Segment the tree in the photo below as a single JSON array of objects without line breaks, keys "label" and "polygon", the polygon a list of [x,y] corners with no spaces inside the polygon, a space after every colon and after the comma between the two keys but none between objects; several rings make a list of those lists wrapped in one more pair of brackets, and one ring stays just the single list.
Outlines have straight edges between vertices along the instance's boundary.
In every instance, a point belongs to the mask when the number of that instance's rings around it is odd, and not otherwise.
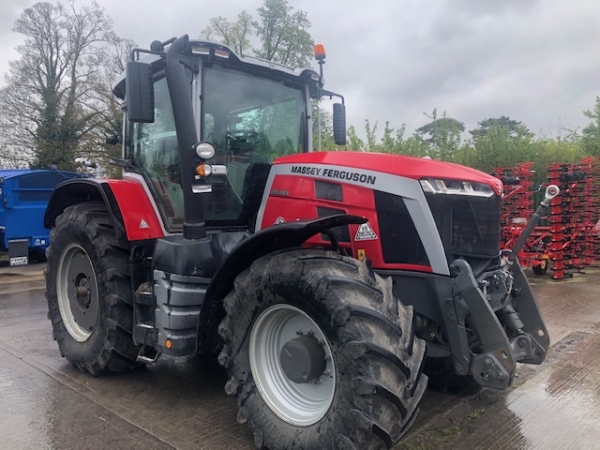
[{"label": "tree", "polygon": [[[120,101],[112,93],[113,84],[117,75],[125,72],[126,62],[130,60],[132,49],[138,45],[132,40],[115,37],[111,43],[102,49],[98,56],[98,63],[105,67],[96,89],[98,100],[104,110],[103,114],[104,120],[82,137],[80,144],[80,152],[84,158],[101,166],[105,174],[111,178],[120,178],[122,173],[121,168],[109,165],[109,159],[121,157],[120,138],[123,132],[123,113]],[[117,138],[117,144],[110,145],[105,143],[106,137]]]},{"label": "tree", "polygon": [[17,48],[21,58],[10,63],[5,86],[0,92],[0,131],[7,147],[29,155],[34,166],[56,166],[62,169],[76,169],[76,158],[81,154],[81,143],[99,126],[106,122],[106,92],[101,90],[107,69],[104,62],[106,44],[119,41],[112,30],[112,21],[96,2],[76,10],[73,2],[67,7],[59,3],[40,2],[25,10],[15,23],[13,30],[25,36],[25,42]]},{"label": "tree", "polygon": [[501,127],[507,129],[510,137],[522,136],[526,134],[532,135],[526,127],[519,121],[513,120],[508,117],[503,115],[498,118],[491,118],[478,122],[479,128],[469,131],[475,140],[476,139],[487,135],[491,127]]},{"label": "tree", "polygon": [[366,151],[364,141],[358,137],[355,127],[353,125],[349,125],[347,132],[347,146],[349,150],[356,151]]},{"label": "tree", "polygon": [[[230,47],[239,55],[254,55],[264,59],[295,68],[308,66],[312,57],[314,43],[308,30],[311,25],[306,12],[299,10],[293,13],[293,7],[285,0],[264,0],[262,6],[257,9],[258,19],[256,20],[244,10],[238,14],[237,21],[231,22],[223,16],[211,18],[208,25],[201,33],[201,37],[208,40],[215,40]],[[253,48],[251,40],[254,34],[260,43],[260,48]]]},{"label": "tree", "polygon": [[202,37],[208,40],[217,40],[233,49],[239,56],[243,56],[251,47],[249,38],[252,34],[252,17],[244,10],[238,14],[237,22],[228,22],[227,19],[221,16],[209,19],[209,24],[201,33]]},{"label": "tree", "polygon": [[260,19],[252,23],[261,42],[261,48],[256,52],[259,57],[295,68],[308,66],[313,53],[314,42],[308,31],[311,25],[306,12],[299,10],[292,14],[293,7],[285,0],[264,0],[263,4],[257,11]]},{"label": "tree", "polygon": [[594,109],[584,111],[585,116],[592,120],[582,131],[582,144],[584,149],[589,155],[600,156],[600,97],[597,96],[596,99]]},{"label": "tree", "polygon": [[431,122],[418,128],[416,131],[429,145],[428,156],[437,159],[451,161],[460,147],[461,139],[461,134],[465,129],[464,124],[458,120],[448,117],[445,110],[441,118],[437,118],[437,109],[434,109],[431,115],[424,113],[428,118],[432,120]]},{"label": "tree", "polygon": [[460,162],[490,173],[495,167],[512,167],[521,162],[535,159],[533,143],[533,135],[522,122],[510,119],[507,115],[499,118],[491,118],[478,122],[479,128],[470,131],[474,146],[471,153],[462,153],[459,158]]}]

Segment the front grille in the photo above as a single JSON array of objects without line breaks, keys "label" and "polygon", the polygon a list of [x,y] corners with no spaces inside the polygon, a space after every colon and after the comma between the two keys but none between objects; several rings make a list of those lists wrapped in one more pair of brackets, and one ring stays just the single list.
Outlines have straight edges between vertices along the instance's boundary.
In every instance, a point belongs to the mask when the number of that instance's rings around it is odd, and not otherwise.
[{"label": "front grille", "polygon": [[343,197],[342,186],[339,184],[316,180],[315,183],[315,194],[317,198],[327,200],[341,202],[343,201]]},{"label": "front grille", "polygon": [[455,256],[497,257],[500,251],[501,223],[501,197],[496,195],[489,197],[474,197],[458,195],[438,194],[425,194],[434,218],[446,252]]},{"label": "front grille", "polygon": [[[336,227],[332,228],[331,230],[339,242],[350,243],[350,236],[349,229],[347,225],[343,225]],[[328,217],[341,214],[346,214],[346,211],[338,209],[318,206],[317,209],[317,213],[319,218]],[[330,241],[329,236],[321,232],[321,238],[326,241]]]}]

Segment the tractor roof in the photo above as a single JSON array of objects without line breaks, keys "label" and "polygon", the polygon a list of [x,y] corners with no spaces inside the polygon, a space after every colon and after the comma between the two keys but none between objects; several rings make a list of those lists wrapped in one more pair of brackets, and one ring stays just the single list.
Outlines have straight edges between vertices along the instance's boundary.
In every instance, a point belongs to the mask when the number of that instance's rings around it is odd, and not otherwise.
[{"label": "tractor roof", "polygon": [[[316,84],[319,80],[319,74],[311,68],[305,68],[295,69],[272,61],[250,56],[238,56],[232,49],[225,45],[213,42],[202,40],[194,40],[189,42],[192,55],[200,58],[207,57],[212,54],[216,61],[220,61],[232,63],[241,68],[246,68],[250,71],[265,75],[276,72],[283,79],[294,79],[303,83],[312,82]],[[125,73],[122,73],[117,79],[113,88],[113,92],[119,99],[124,99],[125,95]],[[165,60],[160,54],[145,54],[139,61],[154,64]]]}]

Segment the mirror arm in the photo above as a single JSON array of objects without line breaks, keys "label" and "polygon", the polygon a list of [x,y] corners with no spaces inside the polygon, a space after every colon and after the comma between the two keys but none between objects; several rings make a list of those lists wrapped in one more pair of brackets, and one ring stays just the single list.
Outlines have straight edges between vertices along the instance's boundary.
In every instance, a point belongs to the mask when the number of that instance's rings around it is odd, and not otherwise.
[{"label": "mirror arm", "polygon": [[331,99],[333,97],[337,97],[341,99],[342,104],[346,104],[345,103],[344,97],[340,94],[330,91],[322,89],[320,89],[320,97],[324,97],[327,96]]}]

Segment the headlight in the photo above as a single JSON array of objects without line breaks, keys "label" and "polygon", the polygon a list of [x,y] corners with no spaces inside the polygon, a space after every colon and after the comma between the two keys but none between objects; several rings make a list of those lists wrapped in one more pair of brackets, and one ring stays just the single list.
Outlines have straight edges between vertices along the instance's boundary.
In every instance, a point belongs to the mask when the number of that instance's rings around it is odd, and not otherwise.
[{"label": "headlight", "polygon": [[466,181],[454,180],[430,179],[422,179],[420,181],[422,188],[426,193],[459,195],[483,197],[490,197],[494,195],[494,191],[489,185],[482,183]]},{"label": "headlight", "polygon": [[199,143],[196,147],[196,152],[199,157],[205,160],[207,160],[211,158],[215,155],[215,149],[210,143],[204,142],[203,143]]}]

